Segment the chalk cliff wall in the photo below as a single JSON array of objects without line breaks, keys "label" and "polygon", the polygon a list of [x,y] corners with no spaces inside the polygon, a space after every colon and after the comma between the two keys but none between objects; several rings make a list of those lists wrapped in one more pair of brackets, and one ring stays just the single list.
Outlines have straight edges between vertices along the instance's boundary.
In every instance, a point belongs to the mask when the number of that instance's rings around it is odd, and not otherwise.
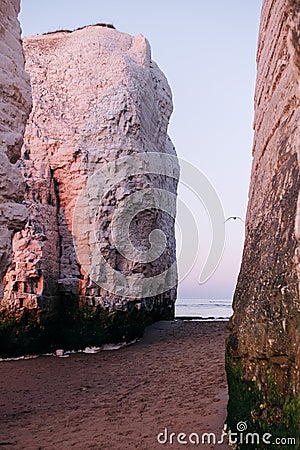
[{"label": "chalk cliff wall", "polygon": [[[144,173],[135,175],[131,166],[125,164],[123,178],[117,182],[100,198],[96,218],[87,218],[86,223],[74,209],[82,189],[93,174],[99,173],[104,177],[103,184],[108,187],[112,176],[107,164],[115,165],[123,156],[151,152],[175,155],[175,150],[167,134],[168,121],[172,111],[171,92],[165,77],[151,58],[150,46],[142,35],[133,37],[104,26],[90,26],[71,32],[57,32],[25,38],[23,42],[26,62],[26,69],[30,75],[33,99],[33,109],[27,124],[21,162],[23,176],[26,183],[25,203],[30,213],[26,227],[15,236],[13,261],[5,277],[5,293],[1,306],[25,322],[27,327],[37,323],[42,330],[49,330],[49,320],[53,329],[45,339],[57,345],[78,346],[107,339],[128,339],[141,332],[145,325],[156,319],[173,317],[176,294],[176,266],[168,272],[175,260],[174,219],[151,202],[147,202],[148,190],[155,188],[176,194],[177,182],[174,178],[149,173],[144,167]],[[150,262],[124,256],[117,249],[112,234],[112,217],[122,202],[126,202],[134,192],[140,193],[137,201],[142,207],[130,223],[128,237],[135,248],[141,251],[149,250],[149,234],[157,228],[164,232],[167,239],[166,248],[158,258]],[[136,277],[136,285],[142,279],[154,277],[160,273],[167,272],[161,283],[167,287],[159,291],[151,289],[141,296],[135,295],[136,290],[132,289],[131,296],[118,284],[118,280],[102,274],[105,265],[99,261],[100,252],[110,267],[128,277]],[[98,244],[96,258],[96,266],[104,278],[105,288],[82,265],[82,246],[74,235],[74,228],[78,227],[83,238],[92,231],[87,229],[95,219]],[[91,251],[89,238],[83,243],[83,260]],[[81,256],[76,249],[76,241],[81,248]],[[126,235],[125,223],[124,230],[116,230]]]},{"label": "chalk cliff wall", "polygon": [[257,56],[258,69],[255,96],[255,108],[253,160],[246,226],[246,238],[241,268],[234,298],[234,314],[230,323],[231,333],[227,348],[227,366],[230,394],[228,419],[233,431],[240,420],[247,420],[255,429],[265,426],[276,430],[277,435],[293,435],[292,431],[299,437],[300,409],[300,326],[299,271],[300,213],[299,193],[300,131],[299,87],[300,73],[300,2],[291,0],[264,0],[262,9]]},{"label": "chalk cliff wall", "polygon": [[24,69],[24,60],[21,42],[21,30],[17,17],[19,12],[20,4],[18,0],[7,1],[3,0],[0,5],[0,181],[0,225],[1,229],[0,236],[0,299],[3,294],[3,286],[2,281],[11,259],[12,249],[11,244],[13,233],[24,225],[27,215],[26,207],[21,204],[25,186],[22,180],[21,172],[16,163],[20,156],[25,126],[31,105],[31,99],[29,78]]}]

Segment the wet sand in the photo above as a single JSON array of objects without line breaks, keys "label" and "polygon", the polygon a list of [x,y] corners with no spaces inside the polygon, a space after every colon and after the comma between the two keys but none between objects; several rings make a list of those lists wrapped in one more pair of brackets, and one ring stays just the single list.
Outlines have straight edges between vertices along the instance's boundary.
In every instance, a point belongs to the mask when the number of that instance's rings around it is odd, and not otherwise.
[{"label": "wet sand", "polygon": [[[192,444],[184,445],[175,440],[181,432],[189,437],[191,433],[196,433],[201,437],[203,432],[211,432],[220,437],[226,416],[227,390],[224,366],[224,351],[227,328],[227,322],[197,322],[178,321],[174,322],[160,322],[148,328],[143,339],[136,344],[114,351],[105,351],[95,354],[76,353],[67,358],[49,357],[0,363],[0,449],[48,450],[53,449],[144,450],[192,448],[207,449],[228,449],[228,445]],[[156,436],[168,428],[168,444],[158,443]],[[176,435],[174,442],[170,445],[170,435],[173,431]],[[160,436],[162,443],[165,439],[164,433]]]}]

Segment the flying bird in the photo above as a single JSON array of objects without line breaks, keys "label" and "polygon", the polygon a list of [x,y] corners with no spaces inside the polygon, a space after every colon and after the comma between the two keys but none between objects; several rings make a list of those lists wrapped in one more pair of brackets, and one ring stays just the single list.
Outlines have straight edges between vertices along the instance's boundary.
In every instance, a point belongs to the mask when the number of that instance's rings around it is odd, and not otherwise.
[{"label": "flying bird", "polygon": [[230,216],[232,217],[228,217],[225,221],[224,223],[225,223],[230,220],[232,219],[235,220],[239,219],[240,220],[244,223],[245,223],[243,219],[241,217],[237,216]]}]

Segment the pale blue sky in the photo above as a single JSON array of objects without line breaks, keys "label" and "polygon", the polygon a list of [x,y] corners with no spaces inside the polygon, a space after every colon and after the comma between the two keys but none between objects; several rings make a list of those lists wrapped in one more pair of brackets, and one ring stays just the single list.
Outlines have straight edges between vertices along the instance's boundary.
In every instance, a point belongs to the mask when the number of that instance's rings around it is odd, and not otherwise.
[{"label": "pale blue sky", "polygon": [[[255,60],[260,11],[262,0],[188,0],[184,1],[170,0],[156,0],[145,2],[134,0],[105,0],[53,0],[49,2],[38,0],[22,0],[22,8],[20,19],[24,35],[41,33],[61,28],[73,29],[85,25],[100,22],[113,23],[118,30],[134,35],[142,33],[151,43],[153,57],[167,77],[173,92],[174,110],[170,124],[169,133],[176,147],[178,155],[192,163],[205,173],[219,194],[226,217],[233,215],[245,216],[251,163],[253,108],[253,98],[256,70]],[[239,267],[243,242],[243,222],[231,221],[226,224],[227,237],[224,255],[220,265],[214,275],[206,284],[199,286],[197,281],[210,243],[210,232],[209,223],[203,208],[185,189],[181,188],[180,194],[189,204],[198,222],[202,236],[200,257],[193,271],[179,286],[179,298],[232,298]]]}]

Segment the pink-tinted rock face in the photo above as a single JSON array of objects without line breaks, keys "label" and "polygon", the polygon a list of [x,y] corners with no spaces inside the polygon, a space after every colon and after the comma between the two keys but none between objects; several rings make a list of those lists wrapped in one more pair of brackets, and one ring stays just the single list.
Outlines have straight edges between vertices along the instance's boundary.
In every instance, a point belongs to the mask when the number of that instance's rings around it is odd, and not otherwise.
[{"label": "pink-tinted rock face", "polygon": [[[84,306],[93,314],[123,313],[141,321],[172,317],[176,292],[176,266],[170,275],[167,270],[175,259],[174,219],[151,203],[147,203],[147,189],[153,188],[176,192],[177,181],[161,175],[143,174],[134,175],[129,164],[124,169],[124,177],[103,196],[97,214],[97,235],[102,254],[109,265],[126,276],[135,277],[134,288],[143,279],[167,271],[161,283],[169,288],[149,291],[145,298],[133,295],[129,298],[116,280],[112,279],[108,290],[89,276],[82,262],[85,257],[74,247],[74,228],[82,219],[74,210],[78,197],[87,181],[97,171],[106,178],[103,183],[108,186],[112,176],[106,166],[124,156],[150,152],[174,154],[174,149],[166,133],[172,108],[171,91],[163,74],[152,60],[148,42],[141,35],[133,37],[110,28],[99,26],[92,26],[72,32],[60,32],[24,38],[26,69],[30,74],[33,99],[33,109],[27,125],[22,153],[22,170],[26,185],[26,204],[30,212],[28,224],[14,239],[14,258],[6,277],[5,295],[1,305],[21,313],[29,310],[47,316],[74,311]],[[112,234],[112,217],[114,212],[135,190],[140,193],[139,203],[143,206],[130,225],[129,233],[132,244],[142,252],[149,248],[149,234],[157,227],[167,235],[167,246],[161,256],[152,262],[130,260],[118,252]],[[79,231],[83,236],[87,235],[88,220]],[[102,263],[96,258],[96,264],[102,274]],[[90,252],[89,240],[82,253]],[[171,276],[173,283],[168,284]]]},{"label": "pink-tinted rock face", "polygon": [[300,121],[299,104],[300,55],[299,32],[300,9],[298,1],[286,0],[265,0],[263,4],[257,58],[258,69],[255,96],[255,108],[253,161],[246,226],[246,237],[242,264],[234,299],[234,313],[231,323],[231,335],[228,347],[229,372],[232,376],[232,366],[240,371],[237,379],[230,379],[231,399],[229,406],[231,424],[245,418],[238,417],[239,411],[234,412],[234,385],[239,386],[242,393],[242,382],[253,382],[251,398],[246,408],[249,418],[257,424],[268,419],[270,426],[277,424],[278,429],[283,430],[287,424],[297,429],[300,418],[293,408],[299,411],[298,397],[300,389],[300,324],[299,267],[300,215],[297,206],[300,185],[299,172],[299,125]]},{"label": "pink-tinted rock face", "polygon": [[20,27],[17,17],[19,12],[20,4],[19,0],[2,0],[0,6],[0,181],[0,224],[1,228],[0,237],[0,299],[3,294],[2,279],[11,260],[12,249],[11,244],[13,233],[24,225],[27,215],[26,207],[21,204],[24,192],[24,184],[22,180],[21,172],[16,163],[20,156],[24,130],[31,105],[29,78],[24,69],[24,58],[20,39],[21,33]]}]

